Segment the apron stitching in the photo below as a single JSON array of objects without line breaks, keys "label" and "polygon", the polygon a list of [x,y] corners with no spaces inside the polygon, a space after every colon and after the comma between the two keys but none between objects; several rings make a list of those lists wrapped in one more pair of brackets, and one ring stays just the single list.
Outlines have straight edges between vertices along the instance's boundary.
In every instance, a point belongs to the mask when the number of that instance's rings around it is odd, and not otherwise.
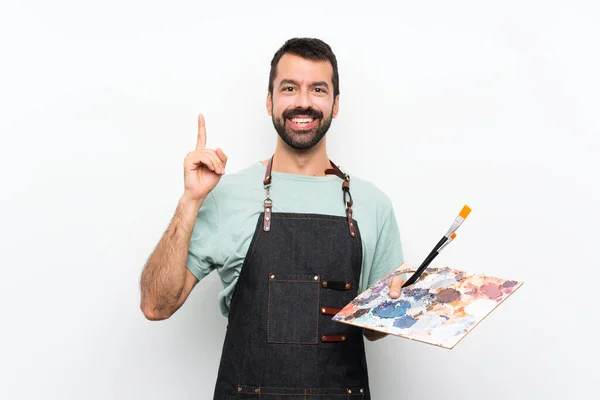
[{"label": "apron stitching", "polygon": [[338,222],[343,223],[347,222],[347,220],[329,219],[327,218],[307,217],[293,217],[277,216],[278,219],[300,220],[318,220],[334,222]]},{"label": "apron stitching", "polygon": [[317,301],[317,306],[316,315],[317,313],[316,322],[317,320],[316,332],[315,343],[318,343],[319,331],[319,323],[320,315],[319,317],[320,298],[320,293],[321,285],[318,285],[317,290],[318,288]]},{"label": "apron stitching", "polygon": [[[304,345],[302,344],[309,345],[318,344],[318,322],[319,318],[318,311],[319,308],[317,306],[317,328],[315,340],[314,342],[300,342],[278,341],[271,340],[269,335],[270,331],[270,306],[271,300],[270,302],[271,286],[271,280],[269,280],[268,287],[268,299],[267,304],[268,308],[267,319],[267,330],[266,328],[267,336],[267,343],[282,344],[297,344]],[[308,283],[312,283],[315,281],[308,281],[310,280],[302,281],[280,281],[283,282],[297,282]],[[318,295],[320,292],[320,286],[318,286]],[[319,303],[319,296],[318,301]]]},{"label": "apron stitching", "polygon": [[268,342],[274,344],[289,344],[308,345],[312,345],[317,344],[317,341],[313,342],[291,342],[273,341],[272,340]]},{"label": "apron stitching", "polygon": [[[247,268],[244,267],[251,261],[251,257],[253,254],[255,248],[259,240],[261,232],[260,228],[257,234],[253,237],[251,241],[252,247],[249,252],[248,251],[245,257],[244,256],[244,261],[242,262],[242,266],[238,275],[238,282]],[[230,304],[230,312],[233,304],[233,299],[232,297]],[[259,219],[259,220],[256,225],[260,224],[260,217]],[[237,283],[236,281],[236,285],[237,287]]]},{"label": "apron stitching", "polygon": [[[319,396],[317,397],[325,396],[332,397],[330,396],[339,397],[345,396],[350,397],[354,397],[358,396],[364,398],[364,393],[363,395],[357,394],[346,394],[348,393],[340,394],[332,394],[324,393],[326,394],[318,393],[312,393],[310,397]],[[265,392],[261,391],[262,392],[258,393],[259,397],[263,394],[267,395],[284,396],[291,396],[296,397],[300,394],[281,393],[275,392]],[[241,394],[257,395],[257,393],[250,391],[246,392],[242,391]],[[304,395],[305,399],[308,394],[305,389]]]},{"label": "apron stitching", "polygon": [[270,306],[271,300],[270,302],[271,294],[271,281],[269,281],[268,286],[268,305],[267,324],[267,335],[266,339],[267,343],[271,342],[269,341],[270,321]]}]

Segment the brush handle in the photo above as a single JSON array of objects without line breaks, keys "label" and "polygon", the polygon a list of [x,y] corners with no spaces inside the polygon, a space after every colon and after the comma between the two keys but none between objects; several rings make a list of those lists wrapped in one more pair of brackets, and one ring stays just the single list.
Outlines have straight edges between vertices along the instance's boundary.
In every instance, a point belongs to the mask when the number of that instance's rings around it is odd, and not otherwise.
[{"label": "brush handle", "polygon": [[415,273],[406,281],[402,287],[403,288],[412,284],[416,282],[416,281],[433,260],[439,253],[435,251],[431,253],[428,256],[419,267]]},{"label": "brush handle", "polygon": [[449,239],[445,236],[440,239],[440,240],[433,249],[428,255],[417,270],[406,282],[402,287],[405,287],[414,283],[420,276],[424,270],[438,254],[438,249]]},{"label": "brush handle", "polygon": [[438,253],[439,248],[448,240],[448,238],[447,236],[443,236],[440,240],[435,246],[431,252],[429,253],[424,262],[430,257],[436,253]]}]

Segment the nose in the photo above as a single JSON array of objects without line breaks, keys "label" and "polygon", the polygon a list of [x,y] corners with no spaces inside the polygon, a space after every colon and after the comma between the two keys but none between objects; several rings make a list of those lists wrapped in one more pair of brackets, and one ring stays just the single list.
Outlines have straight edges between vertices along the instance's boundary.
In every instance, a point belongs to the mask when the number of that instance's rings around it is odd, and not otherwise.
[{"label": "nose", "polygon": [[297,96],[295,96],[295,107],[297,108],[301,108],[306,109],[310,107],[312,103],[311,102],[309,91],[305,90],[300,90]]}]

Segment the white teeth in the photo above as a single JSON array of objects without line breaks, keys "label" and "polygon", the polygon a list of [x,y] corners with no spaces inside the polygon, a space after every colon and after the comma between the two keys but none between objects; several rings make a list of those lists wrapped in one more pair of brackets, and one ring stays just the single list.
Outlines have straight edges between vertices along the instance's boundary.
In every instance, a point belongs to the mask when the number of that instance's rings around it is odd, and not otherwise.
[{"label": "white teeth", "polygon": [[292,121],[295,123],[309,123],[313,121],[313,119],[311,118],[292,118]]}]

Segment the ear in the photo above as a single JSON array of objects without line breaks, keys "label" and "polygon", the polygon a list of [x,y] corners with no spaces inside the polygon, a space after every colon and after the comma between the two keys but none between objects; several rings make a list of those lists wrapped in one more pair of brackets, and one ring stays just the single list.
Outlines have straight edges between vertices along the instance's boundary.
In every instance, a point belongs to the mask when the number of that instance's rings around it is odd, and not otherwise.
[{"label": "ear", "polygon": [[332,115],[333,118],[337,118],[336,117],[338,113],[339,107],[339,97],[340,95],[338,94],[335,99],[334,102],[333,110]]},{"label": "ear", "polygon": [[272,114],[272,97],[270,91],[267,95],[266,100],[266,106],[268,115],[271,116]]}]

